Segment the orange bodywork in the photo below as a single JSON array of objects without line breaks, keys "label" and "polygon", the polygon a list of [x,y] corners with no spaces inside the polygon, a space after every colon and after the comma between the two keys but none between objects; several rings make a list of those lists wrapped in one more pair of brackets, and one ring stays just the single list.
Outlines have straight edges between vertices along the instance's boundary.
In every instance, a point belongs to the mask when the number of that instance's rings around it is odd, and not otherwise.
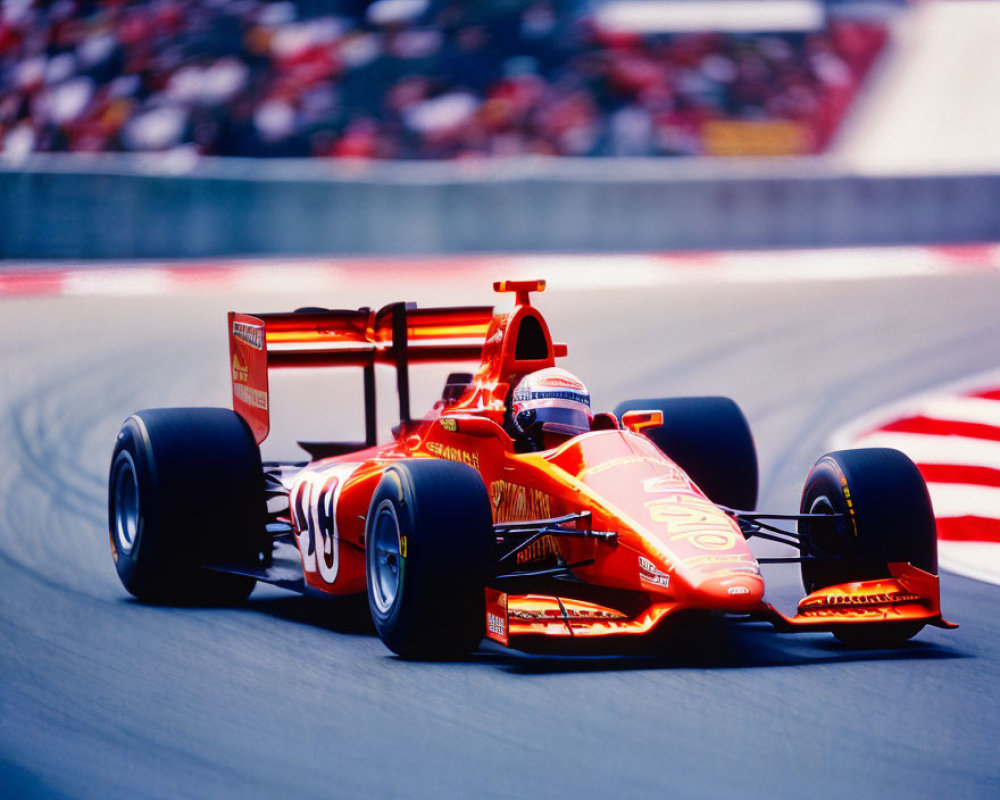
[{"label": "orange bodywork", "polygon": [[304,581],[309,590],[336,595],[365,592],[365,523],[371,497],[386,466],[399,459],[434,458],[461,462],[479,471],[489,495],[495,524],[546,520],[589,512],[589,529],[609,533],[604,537],[545,533],[515,557],[517,568],[554,561],[567,566],[576,583],[606,591],[599,599],[530,592],[516,594],[486,585],[487,637],[508,646],[533,637],[598,637],[649,633],[674,611],[693,609],[764,617],[784,630],[823,629],[854,622],[921,620],[941,625],[937,578],[905,564],[894,566],[893,578],[826,588],[802,600],[796,615],[786,618],[764,600],[764,584],[758,563],[733,516],[714,504],[642,431],[662,422],[654,412],[630,412],[623,428],[609,414],[592,430],[538,452],[518,452],[503,425],[510,390],[523,375],[550,366],[566,353],[566,346],[553,343],[546,321],[531,303],[530,292],[543,290],[543,281],[495,283],[496,291],[515,293],[513,308],[503,313],[488,307],[417,309],[397,304],[378,311],[312,311],[284,314],[229,314],[234,409],[245,418],[260,443],[269,431],[268,370],[287,367],[395,365],[404,376],[408,363],[477,361],[473,378],[457,398],[440,402],[422,419],[410,420],[404,411],[395,440],[316,460],[287,479],[290,523],[301,558]]}]

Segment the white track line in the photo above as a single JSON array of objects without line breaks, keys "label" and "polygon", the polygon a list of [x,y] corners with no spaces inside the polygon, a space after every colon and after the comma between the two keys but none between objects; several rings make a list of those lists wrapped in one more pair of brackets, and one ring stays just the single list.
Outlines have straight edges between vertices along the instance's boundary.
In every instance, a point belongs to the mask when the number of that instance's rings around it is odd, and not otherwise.
[{"label": "white track line", "polygon": [[970,516],[1000,518],[1000,487],[964,484],[929,483],[928,486],[936,518],[944,518]]},{"label": "white track line", "polygon": [[834,250],[782,251],[767,253],[741,253],[727,254],[720,257],[724,265],[723,275],[728,280],[754,282],[767,282],[784,280],[867,280],[880,278],[939,274],[950,267],[931,251],[918,248],[847,249]]},{"label": "white track line", "polygon": [[[1000,401],[968,396],[986,388],[1000,385],[1000,373],[994,371],[967,379],[877,410],[845,426],[834,435],[832,445],[836,450],[848,447],[892,447],[903,451],[918,464],[986,467],[1000,469],[1000,441],[965,436],[912,433],[878,430],[896,422],[917,416],[940,422],[973,423],[1000,428]],[[1000,487],[987,485],[934,482],[928,485],[936,517],[941,520],[971,517],[987,520],[1000,520]],[[966,577],[1000,585],[1000,543],[985,541],[942,541],[938,543],[940,568]],[[976,524],[973,520],[967,532],[975,536]]]},{"label": "white track line", "polygon": [[952,465],[979,466],[1000,469],[1000,442],[957,436],[939,436],[927,434],[917,434],[883,431],[878,431],[859,438],[850,443],[852,447],[886,447],[901,450],[917,463]]},{"label": "white track line", "polygon": [[344,272],[331,266],[299,264],[291,262],[283,265],[274,265],[248,266],[234,272],[231,285],[234,291],[266,292],[303,291],[320,291],[340,287],[346,282]]},{"label": "white track line", "polygon": [[992,543],[939,541],[939,566],[953,573],[989,583],[1000,584],[1000,545]]},{"label": "white track line", "polygon": [[992,387],[1000,386],[1000,370],[994,369],[959,379],[918,394],[877,408],[854,419],[837,429],[830,439],[830,448],[836,450],[859,446],[857,442],[859,437],[893,421],[920,414],[922,408],[942,398],[964,400],[966,395]]},{"label": "white track line", "polygon": [[931,399],[917,407],[914,415],[922,415],[933,419],[958,422],[966,422],[994,426],[1000,429],[1000,400],[972,397],[939,397]]},{"label": "white track line", "polygon": [[85,295],[118,296],[161,295],[173,292],[176,287],[167,271],[158,268],[136,267],[125,270],[119,268],[79,270],[70,272],[64,277],[62,294],[74,296]]},{"label": "white track line", "polygon": [[110,262],[99,267],[54,263],[7,262],[0,269],[0,296],[34,294],[108,295],[183,294],[220,288],[270,292],[323,289],[351,283],[377,284],[433,280],[474,287],[503,278],[546,278],[557,291],[585,291],[707,283],[773,283],[870,280],[884,278],[958,274],[1000,270],[1000,243],[952,246],[848,248],[775,251],[743,251],[678,254],[555,254],[460,256],[405,258],[256,258],[179,261]]}]

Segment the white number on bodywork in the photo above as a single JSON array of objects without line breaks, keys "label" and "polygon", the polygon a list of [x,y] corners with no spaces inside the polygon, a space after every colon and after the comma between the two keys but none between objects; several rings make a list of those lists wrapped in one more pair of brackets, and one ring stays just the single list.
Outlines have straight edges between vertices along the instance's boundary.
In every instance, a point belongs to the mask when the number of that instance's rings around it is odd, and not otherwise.
[{"label": "white number on bodywork", "polygon": [[310,470],[303,471],[296,479],[291,492],[291,509],[296,539],[302,558],[305,573],[318,573],[325,583],[332,584],[336,581],[339,567],[339,537],[336,521],[337,502],[341,491],[348,478],[360,464],[354,463],[340,463],[314,471]]}]

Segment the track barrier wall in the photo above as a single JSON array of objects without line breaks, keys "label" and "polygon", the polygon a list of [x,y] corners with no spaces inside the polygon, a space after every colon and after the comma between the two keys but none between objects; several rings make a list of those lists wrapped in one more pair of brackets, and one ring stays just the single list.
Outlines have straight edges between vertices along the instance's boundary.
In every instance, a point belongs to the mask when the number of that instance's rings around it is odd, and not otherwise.
[{"label": "track barrier wall", "polygon": [[282,254],[424,254],[488,252],[663,251],[1000,241],[1000,174],[908,176],[854,174],[822,159],[763,161],[695,160],[525,160],[473,163],[380,163],[356,165],[318,161],[258,161],[210,158],[183,165],[163,158],[45,156],[14,165],[0,161],[0,259],[130,259]]}]

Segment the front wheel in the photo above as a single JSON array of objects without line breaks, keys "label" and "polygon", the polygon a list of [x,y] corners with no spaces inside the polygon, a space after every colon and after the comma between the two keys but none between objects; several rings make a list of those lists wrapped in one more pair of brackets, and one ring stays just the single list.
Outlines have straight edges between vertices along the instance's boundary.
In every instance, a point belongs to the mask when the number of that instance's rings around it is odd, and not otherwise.
[{"label": "front wheel", "polygon": [[370,612],[378,634],[389,649],[407,659],[451,659],[464,657],[474,650],[485,634],[484,588],[488,575],[493,544],[492,511],[483,481],[475,470],[462,464],[434,459],[417,459],[400,462],[387,468],[373,495],[366,524],[366,571]]},{"label": "front wheel", "polygon": [[[935,519],[926,485],[916,465],[902,452],[884,447],[832,452],[822,457],[809,473],[801,499],[800,512],[804,514],[839,514],[840,518],[833,520],[802,520],[799,524],[799,533],[807,550],[820,557],[802,562],[801,569],[804,588],[808,594],[832,585],[891,577],[889,562],[906,562],[926,572],[937,574],[937,547]],[[860,646],[896,646],[912,637],[925,625],[921,622],[863,623],[844,624],[832,632],[845,643]]]}]

